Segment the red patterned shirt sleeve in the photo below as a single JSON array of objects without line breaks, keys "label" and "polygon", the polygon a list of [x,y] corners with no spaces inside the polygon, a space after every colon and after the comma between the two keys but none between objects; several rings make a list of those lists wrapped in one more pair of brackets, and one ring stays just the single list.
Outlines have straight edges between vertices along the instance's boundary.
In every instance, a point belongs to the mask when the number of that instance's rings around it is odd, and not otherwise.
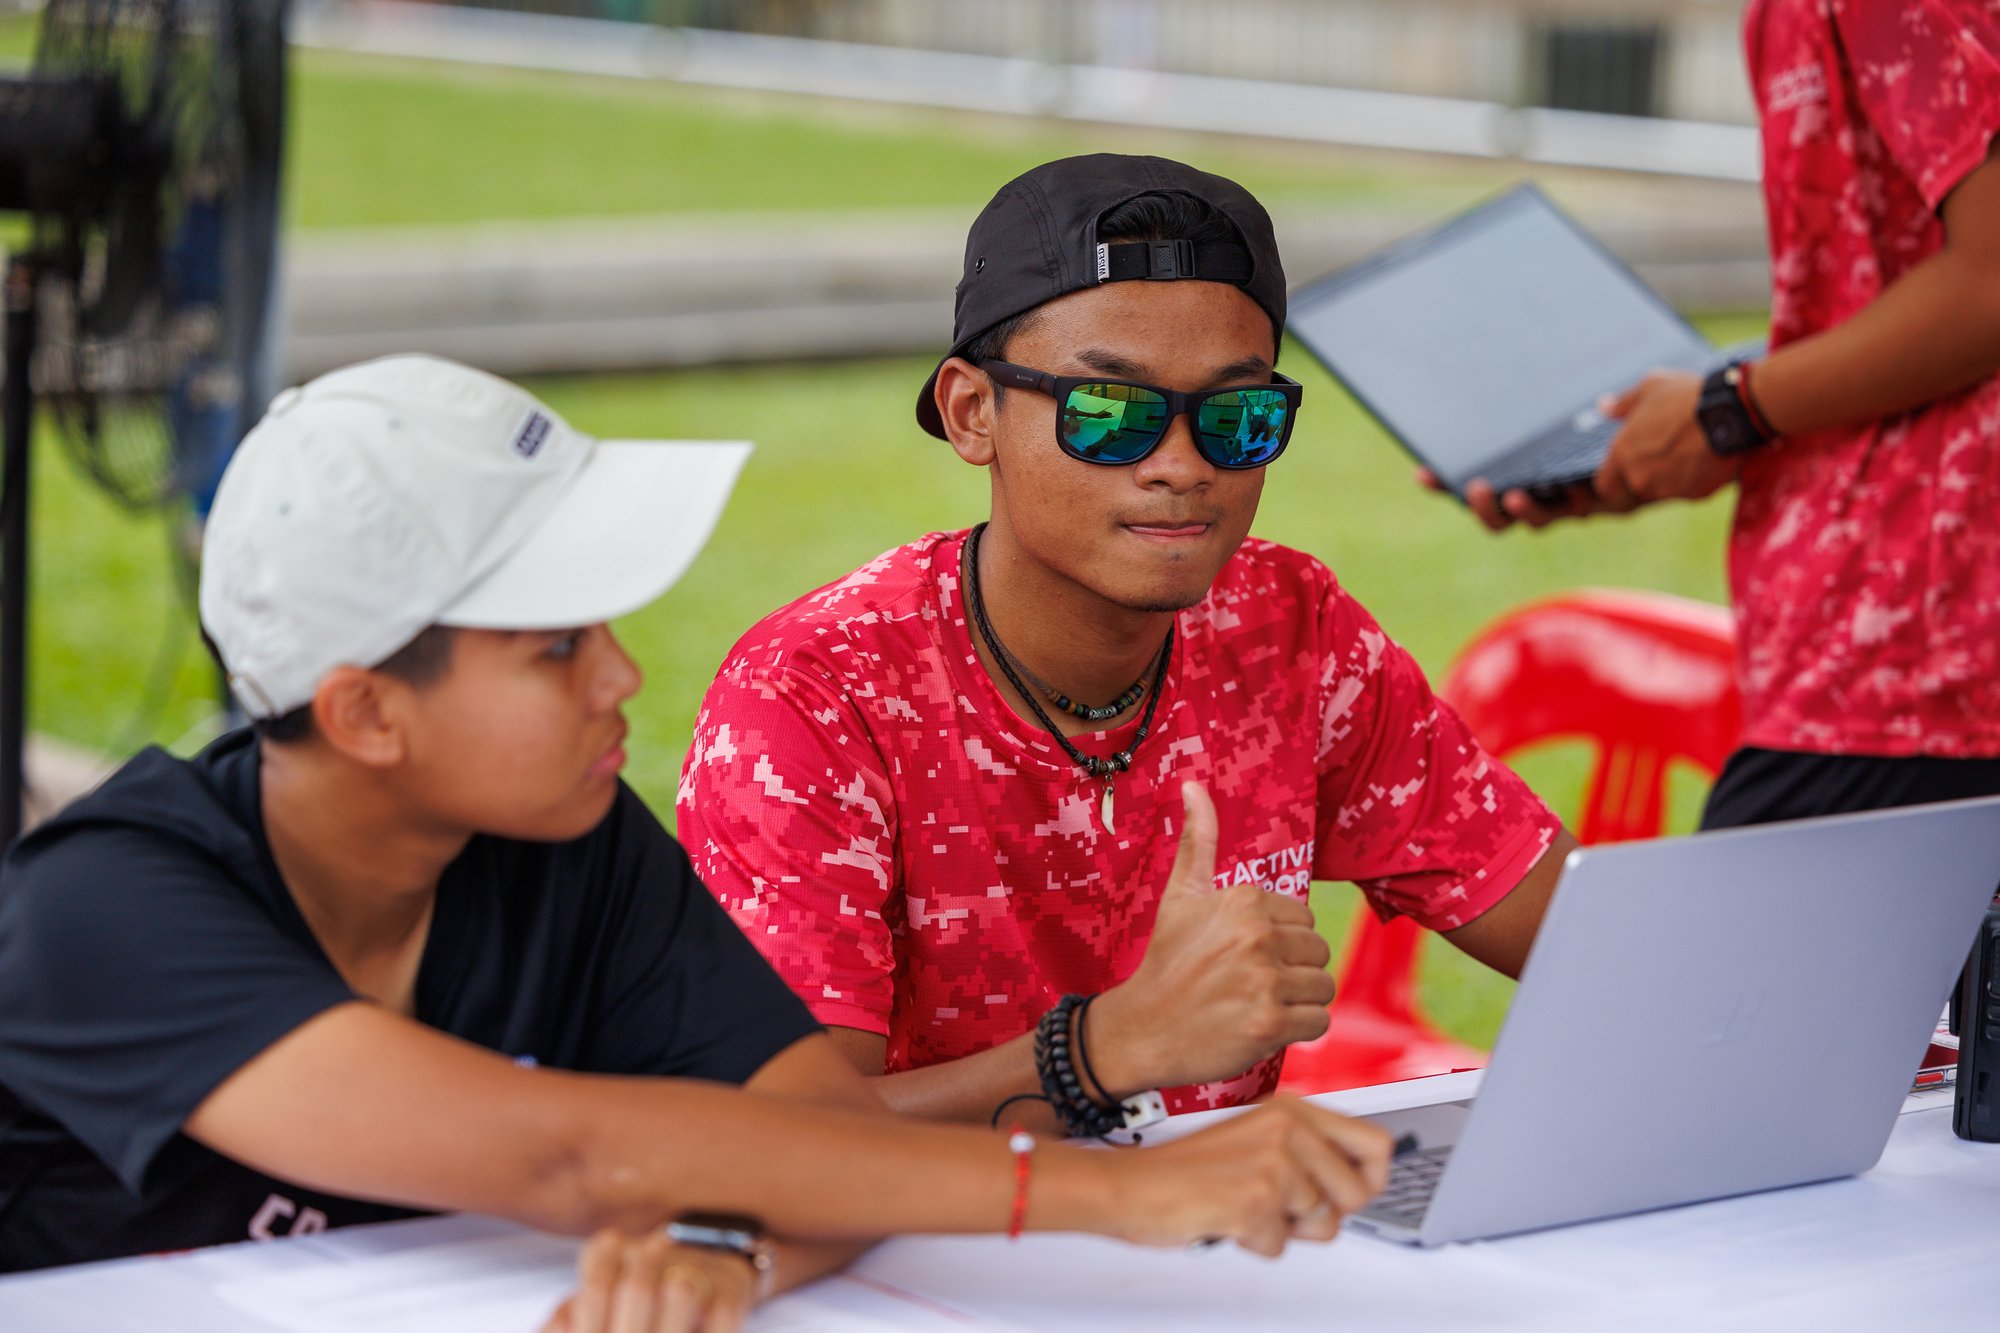
[{"label": "red patterned shirt sleeve", "polygon": [[1319,816],[1314,878],[1355,881],[1379,915],[1408,915],[1429,930],[1451,930],[1470,922],[1499,902],[1537,862],[1561,826],[1558,819],[1512,770],[1486,753],[1457,714],[1435,697],[1416,661],[1387,635],[1359,603],[1335,586],[1322,607],[1320,726],[1316,752]]},{"label": "red patterned shirt sleeve", "polygon": [[1963,178],[1986,159],[1992,139],[2000,129],[2000,4],[1945,0],[1915,0],[1893,3],[1851,0],[1834,8],[1834,19],[1856,93],[1871,126],[1894,161],[1917,186],[1933,211]]},{"label": "red patterned shirt sleeve", "polygon": [[678,833],[704,883],[821,1023],[887,1034],[895,957],[886,911],[895,881],[896,810],[884,766],[853,706],[802,669],[737,665],[722,672],[703,703],[677,797]]}]

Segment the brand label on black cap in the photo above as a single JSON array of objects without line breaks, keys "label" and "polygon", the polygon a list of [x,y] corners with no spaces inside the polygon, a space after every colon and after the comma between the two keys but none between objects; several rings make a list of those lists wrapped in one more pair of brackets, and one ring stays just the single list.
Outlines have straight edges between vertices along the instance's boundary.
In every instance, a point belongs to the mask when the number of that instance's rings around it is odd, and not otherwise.
[{"label": "brand label on black cap", "polygon": [[1110,271],[1109,244],[1099,242],[1096,246],[1096,274],[1098,283],[1102,283],[1108,280]]}]

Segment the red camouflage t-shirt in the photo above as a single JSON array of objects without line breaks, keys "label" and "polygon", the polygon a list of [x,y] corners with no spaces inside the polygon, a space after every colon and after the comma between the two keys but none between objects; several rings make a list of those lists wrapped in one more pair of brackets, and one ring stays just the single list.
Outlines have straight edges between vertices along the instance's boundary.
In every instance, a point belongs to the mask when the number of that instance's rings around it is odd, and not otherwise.
[{"label": "red camouflage t-shirt", "polygon": [[[1746,716],[1746,745],[1820,753],[1976,757],[2000,755],[2000,411],[2000,377],[1886,421],[1789,439],[1746,460],[1729,554]],[[1779,347],[1848,320],[1944,242],[1937,210],[1951,189],[1983,160],[2000,122],[2000,0],[1952,3],[1947,0],[1758,0],[1745,16],[1748,62],[1762,125],[1765,191],[1774,269],[1772,347]]]},{"label": "red camouflage t-shirt", "polygon": [[[1245,542],[1199,607],[1179,614],[1176,650],[1149,736],[1117,785],[1112,833],[1099,819],[1101,783],[1084,775],[1045,732],[1013,714],[975,658],[958,578],[963,533],[933,533],[770,615],[737,643],[702,705],[678,796],[678,832],[703,880],[822,1022],[885,1034],[890,1073],[970,1055],[1024,1034],[1064,992],[1096,993],[1128,977],[1142,957],[1180,833],[1182,781],[1204,782],[1219,809],[1218,885],[1248,881],[1303,899],[1312,879],[1358,881],[1377,911],[1448,930],[1478,917],[1515,885],[1548,846],[1559,822],[1511,771],[1484,753],[1455,714],[1435,700],[1417,666],[1313,558],[1264,541]],[[1271,1092],[1280,1066],[1275,1057],[1229,1082],[1169,1092],[1174,1110],[1237,1104]],[[1075,743],[1107,756],[1129,742],[1137,720]]]}]

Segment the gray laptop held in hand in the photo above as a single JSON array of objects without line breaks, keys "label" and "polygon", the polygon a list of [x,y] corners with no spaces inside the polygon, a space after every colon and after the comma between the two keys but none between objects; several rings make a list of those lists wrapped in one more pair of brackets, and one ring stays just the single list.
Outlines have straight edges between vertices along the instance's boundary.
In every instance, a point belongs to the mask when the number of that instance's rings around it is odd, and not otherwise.
[{"label": "gray laptop held in hand", "polygon": [[1865,1171],[1880,1158],[1940,1012],[2000,880],[2000,796],[1582,850],[1570,855],[1476,1098],[1368,1117],[1398,1136],[1413,1132],[1421,1146],[1398,1159],[1389,1189],[1351,1223],[1396,1240],[1428,1245],[1509,1234],[1845,1176]]},{"label": "gray laptop held in hand", "polygon": [[1633,272],[1531,185],[1526,185],[1311,284],[1289,298],[1288,328],[1401,444],[1462,499],[1466,483],[1482,476],[1500,491],[1517,488],[1547,493],[1593,476],[1620,424],[1598,413],[1596,402],[1662,367],[1704,372],[1727,359]]}]

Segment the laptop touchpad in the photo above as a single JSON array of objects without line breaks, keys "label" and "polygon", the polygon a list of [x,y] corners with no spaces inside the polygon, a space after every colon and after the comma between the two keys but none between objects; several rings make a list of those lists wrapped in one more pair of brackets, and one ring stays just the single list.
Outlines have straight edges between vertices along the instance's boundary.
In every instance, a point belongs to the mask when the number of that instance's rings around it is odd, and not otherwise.
[{"label": "laptop touchpad", "polygon": [[1414,1134],[1421,1149],[1451,1146],[1456,1143],[1472,1105],[1470,1099],[1410,1108],[1361,1118],[1377,1125],[1399,1138],[1406,1134]]}]

